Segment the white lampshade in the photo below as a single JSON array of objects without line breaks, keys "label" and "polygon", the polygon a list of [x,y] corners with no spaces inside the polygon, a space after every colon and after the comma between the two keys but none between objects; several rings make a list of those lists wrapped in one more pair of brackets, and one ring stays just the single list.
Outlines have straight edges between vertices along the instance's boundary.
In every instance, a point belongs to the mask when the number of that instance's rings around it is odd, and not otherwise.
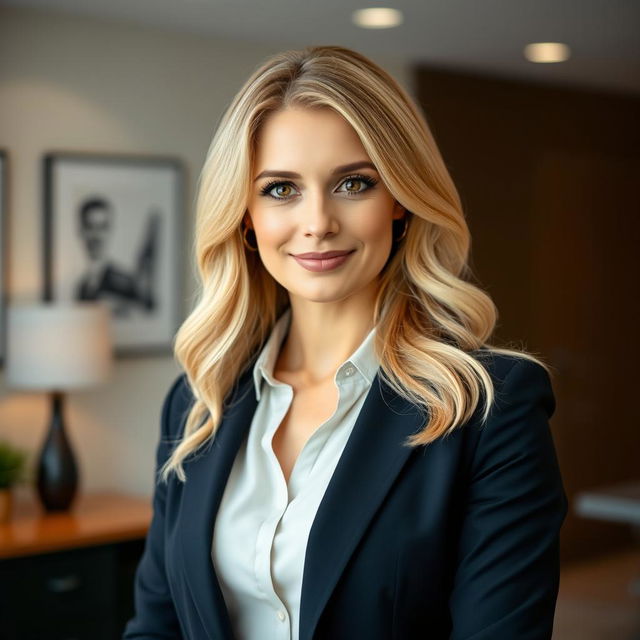
[{"label": "white lampshade", "polygon": [[11,387],[27,390],[61,391],[89,387],[107,380],[112,370],[112,346],[109,308],[102,303],[84,302],[71,303],[45,303],[9,306],[7,310],[7,338],[6,383]]}]

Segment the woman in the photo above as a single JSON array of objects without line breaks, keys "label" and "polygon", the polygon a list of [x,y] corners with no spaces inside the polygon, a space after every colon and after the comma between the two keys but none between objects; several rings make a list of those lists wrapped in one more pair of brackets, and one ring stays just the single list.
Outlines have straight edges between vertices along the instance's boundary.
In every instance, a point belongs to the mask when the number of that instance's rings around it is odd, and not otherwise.
[{"label": "woman", "polygon": [[548,422],[555,405],[546,365],[530,354],[489,344],[498,314],[489,296],[472,283],[468,260],[470,239],[460,200],[422,114],[402,88],[372,61],[346,48],[326,46],[286,52],[272,57],[254,72],[227,109],[212,142],[199,183],[195,248],[202,287],[197,305],[176,334],[175,353],[184,370],[168,392],[162,411],[153,519],[135,581],[136,615],[128,624],[123,638],[359,640],[429,638],[550,639],[559,577],[558,536],[568,508]]}]

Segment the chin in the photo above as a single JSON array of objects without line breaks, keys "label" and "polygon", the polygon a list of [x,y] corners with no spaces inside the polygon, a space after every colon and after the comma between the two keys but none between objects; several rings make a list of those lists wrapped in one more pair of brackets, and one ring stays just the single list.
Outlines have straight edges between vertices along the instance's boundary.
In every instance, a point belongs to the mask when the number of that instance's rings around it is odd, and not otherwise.
[{"label": "chin", "polygon": [[356,292],[356,290],[350,290],[346,291],[326,286],[318,289],[324,289],[322,290],[310,290],[288,289],[291,296],[312,302],[321,303],[327,303],[338,302],[348,298]]}]

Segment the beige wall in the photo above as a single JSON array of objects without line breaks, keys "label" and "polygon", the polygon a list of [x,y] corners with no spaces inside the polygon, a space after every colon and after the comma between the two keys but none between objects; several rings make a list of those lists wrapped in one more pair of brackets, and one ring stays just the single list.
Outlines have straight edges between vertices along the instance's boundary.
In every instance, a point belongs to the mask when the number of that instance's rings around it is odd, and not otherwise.
[{"label": "beige wall", "polygon": [[[10,163],[7,252],[9,300],[36,300],[41,290],[41,156],[48,150],[73,150],[175,155],[183,159],[187,172],[187,203],[183,274],[185,313],[195,290],[190,257],[194,188],[211,136],[224,109],[249,73],[268,55],[288,46],[285,42],[276,50],[244,43],[179,34],[116,23],[23,9],[0,8],[0,148],[7,150]],[[82,490],[113,489],[148,495],[152,490],[153,464],[161,404],[169,385],[180,371],[171,356],[118,359],[113,380],[96,391],[68,394],[66,413],[68,431],[79,462]],[[3,371],[0,380],[0,435],[28,449],[35,456],[43,440],[49,418],[49,406],[45,395],[17,393],[5,387]],[[408,65],[403,60],[375,59],[411,91]]]}]

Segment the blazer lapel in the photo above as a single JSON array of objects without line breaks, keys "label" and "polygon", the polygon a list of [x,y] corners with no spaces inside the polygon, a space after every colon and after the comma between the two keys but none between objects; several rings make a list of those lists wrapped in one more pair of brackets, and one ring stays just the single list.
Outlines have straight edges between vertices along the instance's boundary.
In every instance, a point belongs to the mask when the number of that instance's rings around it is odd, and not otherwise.
[{"label": "blazer lapel", "polygon": [[178,526],[184,560],[185,579],[204,628],[212,640],[231,640],[233,636],[229,615],[211,558],[213,531],[216,515],[234,459],[251,423],[257,404],[251,376],[252,364],[241,378],[229,406],[225,411],[218,431],[210,446],[185,463],[186,482],[184,487]]},{"label": "blazer lapel", "polygon": [[404,400],[380,378],[379,372],[375,378],[321,502],[311,528],[307,544],[302,586],[300,620],[300,640],[311,640],[321,614],[347,563],[365,531],[368,524],[388,492],[413,449],[402,444],[407,437],[422,428],[426,420],[425,414],[419,412],[415,405]]}]

